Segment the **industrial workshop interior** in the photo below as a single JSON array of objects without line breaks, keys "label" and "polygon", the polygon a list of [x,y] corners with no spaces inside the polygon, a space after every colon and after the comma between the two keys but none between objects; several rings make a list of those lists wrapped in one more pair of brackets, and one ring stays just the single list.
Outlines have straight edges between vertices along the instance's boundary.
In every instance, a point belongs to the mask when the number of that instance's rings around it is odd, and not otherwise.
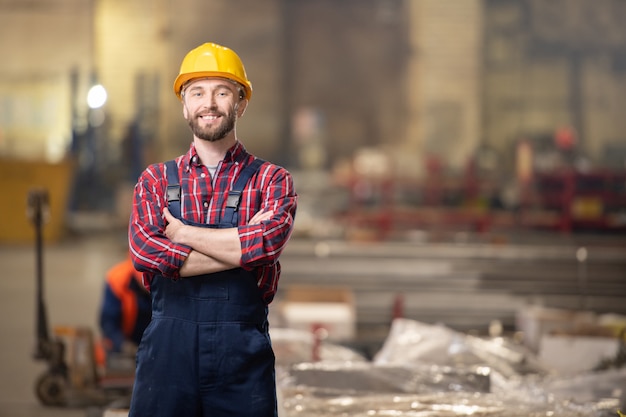
[{"label": "industrial workshop interior", "polygon": [[274,355],[278,417],[388,416],[615,417],[626,416],[626,25],[626,2],[617,0],[0,0],[0,333],[0,417],[126,417],[135,375],[135,349],[103,357],[100,315],[108,270],[128,257],[128,228],[135,184],[146,167],[187,153],[193,137],[172,87],[186,52],[208,41],[232,48],[241,58],[255,92],[237,126],[237,136],[250,153],[286,168],[292,174],[298,202],[292,235],[280,257],[281,274],[276,295],[269,305],[269,332]]}]

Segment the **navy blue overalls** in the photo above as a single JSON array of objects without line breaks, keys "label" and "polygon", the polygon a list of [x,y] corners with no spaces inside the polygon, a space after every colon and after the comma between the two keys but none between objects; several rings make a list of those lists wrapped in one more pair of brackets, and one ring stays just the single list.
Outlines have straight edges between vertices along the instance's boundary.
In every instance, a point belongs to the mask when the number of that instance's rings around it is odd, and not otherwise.
[{"label": "navy blue overalls", "polygon": [[[268,332],[267,307],[262,298],[254,274],[241,268],[227,271],[172,280],[161,276],[154,276],[151,284],[152,304],[152,320],[145,332],[137,353],[136,378],[129,417],[193,417],[234,416],[277,417],[275,377],[275,359]],[[183,223],[206,227],[238,227],[237,207],[242,190],[263,161],[256,158],[255,163],[243,169],[229,195],[227,206],[219,225],[196,224],[182,219]],[[174,216],[180,218],[180,191],[177,168],[173,160],[167,163],[168,195],[168,206]]]}]

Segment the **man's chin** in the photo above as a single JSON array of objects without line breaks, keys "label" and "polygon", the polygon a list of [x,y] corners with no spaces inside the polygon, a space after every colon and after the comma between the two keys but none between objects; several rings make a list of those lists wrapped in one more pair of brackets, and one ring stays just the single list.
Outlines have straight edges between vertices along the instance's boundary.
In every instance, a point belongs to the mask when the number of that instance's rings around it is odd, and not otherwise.
[{"label": "man's chin", "polygon": [[217,142],[224,139],[232,131],[223,132],[225,131],[220,131],[210,132],[203,130],[194,133],[199,139],[210,142]]}]

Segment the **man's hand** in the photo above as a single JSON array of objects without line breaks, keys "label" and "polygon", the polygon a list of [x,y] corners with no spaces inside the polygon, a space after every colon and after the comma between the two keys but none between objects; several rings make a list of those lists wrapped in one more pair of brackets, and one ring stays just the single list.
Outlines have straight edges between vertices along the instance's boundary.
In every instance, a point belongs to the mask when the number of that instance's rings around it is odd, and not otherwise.
[{"label": "man's hand", "polygon": [[165,219],[167,223],[165,230],[165,234],[172,242],[177,243],[185,243],[180,240],[180,233],[185,225],[178,219],[173,216],[169,211],[168,208],[164,208],[163,213]]}]

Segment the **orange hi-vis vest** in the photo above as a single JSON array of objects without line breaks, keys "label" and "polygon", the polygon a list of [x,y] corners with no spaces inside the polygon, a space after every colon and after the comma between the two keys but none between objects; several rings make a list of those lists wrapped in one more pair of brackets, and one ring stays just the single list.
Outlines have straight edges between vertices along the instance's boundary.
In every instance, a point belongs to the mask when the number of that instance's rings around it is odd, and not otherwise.
[{"label": "orange hi-vis vest", "polygon": [[107,282],[112,291],[121,302],[122,310],[122,329],[125,336],[131,337],[137,318],[138,312],[138,308],[136,296],[130,288],[129,281],[136,278],[141,283],[141,273],[135,270],[130,258],[123,262],[113,267],[109,272],[106,277]]}]

